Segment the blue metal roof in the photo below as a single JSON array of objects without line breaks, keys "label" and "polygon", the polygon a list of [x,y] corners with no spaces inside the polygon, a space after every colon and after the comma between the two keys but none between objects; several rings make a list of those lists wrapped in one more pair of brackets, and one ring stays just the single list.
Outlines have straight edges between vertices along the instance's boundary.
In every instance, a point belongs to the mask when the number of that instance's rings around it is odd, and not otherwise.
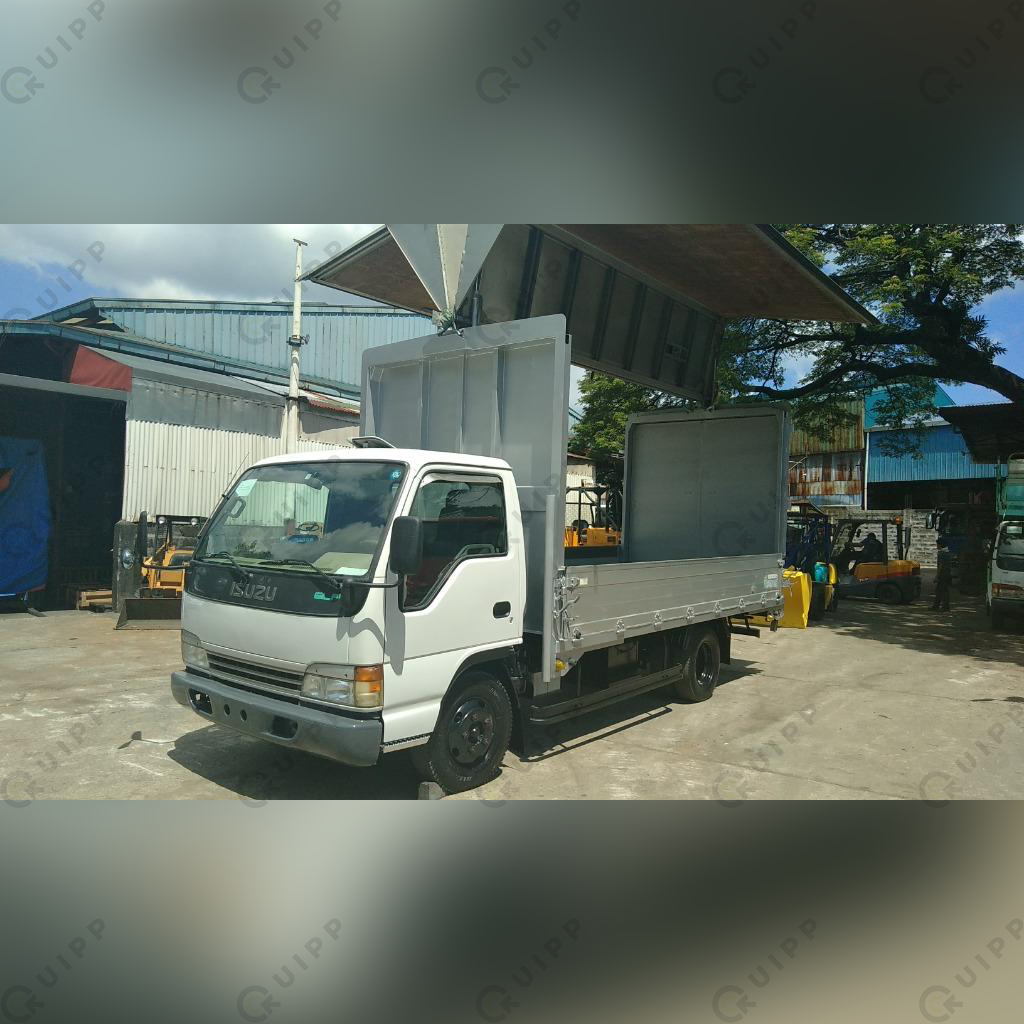
[{"label": "blue metal roof", "polygon": [[[879,421],[876,409],[886,396],[886,388],[879,388],[869,394],[864,402],[864,428],[871,428],[877,426]],[[937,408],[955,406],[955,402],[942,387],[936,384],[931,403]]]},{"label": "blue metal roof", "polygon": [[949,425],[943,424],[924,427],[918,458],[913,454],[894,456],[884,454],[881,449],[885,439],[894,440],[899,431],[877,430],[867,431],[869,452],[868,459],[868,483],[995,478],[996,465],[974,462],[959,431]]},{"label": "blue metal roof", "polygon": [[[288,347],[285,340],[291,335],[291,303],[282,302],[236,302],[116,299],[94,298],[48,313],[38,319],[118,332],[203,355],[242,372],[260,368],[287,373]],[[303,302],[302,332],[310,341],[302,350],[302,380],[333,386],[348,394],[359,394],[362,354],[366,349],[432,333],[433,327],[429,318],[387,306],[369,304],[341,306]]]}]

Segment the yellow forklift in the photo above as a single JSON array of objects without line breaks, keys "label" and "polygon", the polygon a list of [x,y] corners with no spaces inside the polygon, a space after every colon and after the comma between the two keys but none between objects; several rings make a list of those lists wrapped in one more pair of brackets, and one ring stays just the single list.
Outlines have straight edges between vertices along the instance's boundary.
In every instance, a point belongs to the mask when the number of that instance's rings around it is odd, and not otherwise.
[{"label": "yellow forklift", "polygon": [[786,568],[783,575],[790,580],[781,626],[803,626],[821,619],[826,612],[834,612],[838,604],[837,571],[832,558],[833,546],[833,521],[825,512],[809,500],[801,499],[792,501],[787,517]]},{"label": "yellow forklift", "polygon": [[901,516],[883,517],[866,512],[840,521],[834,532],[833,557],[838,573],[838,593],[844,597],[850,596],[870,598],[891,604],[910,603],[921,594],[921,564],[906,557],[912,533]]},{"label": "yellow forklift", "polygon": [[609,551],[621,544],[622,536],[620,520],[621,496],[613,488],[597,485],[588,485],[566,488],[566,506],[569,514],[574,516],[565,528],[564,547],[576,555],[587,554],[573,549],[588,548],[602,548]]},{"label": "yellow forklift", "polygon": [[145,512],[139,517],[137,539],[138,569],[141,575],[141,583],[136,596],[124,598],[116,628],[156,628],[155,623],[165,622],[174,625],[181,615],[181,600],[184,588],[185,571],[192,558],[196,535],[203,520],[197,517],[181,517],[158,515],[155,519],[157,530],[157,545],[152,557],[148,556],[149,542],[149,518]]}]

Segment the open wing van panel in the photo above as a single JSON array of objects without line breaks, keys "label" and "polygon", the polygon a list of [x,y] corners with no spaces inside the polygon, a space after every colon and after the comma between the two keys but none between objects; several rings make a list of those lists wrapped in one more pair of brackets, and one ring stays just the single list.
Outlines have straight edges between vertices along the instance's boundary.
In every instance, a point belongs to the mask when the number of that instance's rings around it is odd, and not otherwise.
[{"label": "open wing van panel", "polygon": [[570,656],[652,632],[740,614],[753,614],[777,608],[781,602],[781,561],[784,555],[788,486],[788,426],[784,410],[766,406],[694,412],[668,411],[634,416],[627,427],[622,561],[613,564],[572,565],[567,575],[565,609],[557,621],[559,654]]},{"label": "open wing van panel", "polygon": [[507,460],[515,473],[526,546],[527,592],[524,631],[539,635],[548,676],[554,668],[553,612],[554,582],[562,564],[569,387],[569,351],[564,316],[556,315],[466,329],[460,334],[433,335],[376,348],[364,353],[361,432],[379,436],[399,447],[474,454]]}]

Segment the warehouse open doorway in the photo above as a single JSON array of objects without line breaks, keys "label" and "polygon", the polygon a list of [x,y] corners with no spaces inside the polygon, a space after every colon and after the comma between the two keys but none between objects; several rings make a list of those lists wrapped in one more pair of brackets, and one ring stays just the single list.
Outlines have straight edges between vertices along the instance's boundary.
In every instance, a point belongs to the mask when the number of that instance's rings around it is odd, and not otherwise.
[{"label": "warehouse open doorway", "polygon": [[[65,383],[4,375],[0,390],[0,438],[37,442],[45,472],[45,495],[36,495],[39,504],[48,499],[50,529],[46,552],[45,578],[34,583],[30,599],[31,606],[43,610],[74,607],[78,591],[111,587],[113,529],[121,513],[125,451],[125,401],[94,396],[97,390]],[[33,541],[32,531],[19,530],[14,527],[19,552]],[[16,514],[36,523],[42,510],[30,510],[23,504]]]}]

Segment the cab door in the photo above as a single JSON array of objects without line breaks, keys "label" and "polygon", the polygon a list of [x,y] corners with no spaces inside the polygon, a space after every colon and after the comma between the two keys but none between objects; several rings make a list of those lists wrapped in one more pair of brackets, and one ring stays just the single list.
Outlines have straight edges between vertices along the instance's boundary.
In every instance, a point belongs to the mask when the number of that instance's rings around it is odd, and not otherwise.
[{"label": "cab door", "polygon": [[452,679],[468,659],[488,651],[508,647],[521,641],[523,600],[522,557],[510,543],[509,520],[511,475],[451,467],[428,467],[416,482],[404,514],[418,518],[423,525],[424,547],[420,571],[404,580],[399,589],[388,591],[386,619],[388,663],[385,680],[385,743],[428,734],[433,729],[440,703]]}]

